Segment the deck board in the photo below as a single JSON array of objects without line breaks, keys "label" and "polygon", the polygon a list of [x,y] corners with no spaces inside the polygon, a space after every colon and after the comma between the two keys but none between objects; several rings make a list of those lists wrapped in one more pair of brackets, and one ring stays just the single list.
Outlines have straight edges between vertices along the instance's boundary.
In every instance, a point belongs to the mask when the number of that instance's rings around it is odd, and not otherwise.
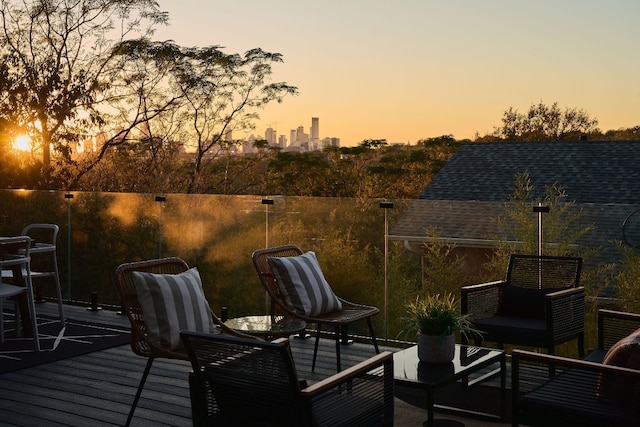
[{"label": "deck board", "polygon": [[[0,375],[0,424],[10,426],[118,426],[124,424],[146,362],[145,358],[136,355],[125,345]],[[155,359],[132,423],[136,426],[191,426],[191,409],[188,386],[188,374],[190,367],[189,362],[164,359]],[[314,342],[312,338],[301,339],[292,337],[290,341],[293,355],[300,378],[312,383],[331,375],[336,371],[334,342],[330,340],[321,340],[315,373],[310,373]],[[82,307],[66,306],[66,316],[77,321],[90,321],[128,327],[127,318],[109,310],[89,311]],[[343,369],[374,355],[373,345],[355,343],[341,347]],[[37,306],[38,314],[55,314],[56,304],[46,303]]]}]

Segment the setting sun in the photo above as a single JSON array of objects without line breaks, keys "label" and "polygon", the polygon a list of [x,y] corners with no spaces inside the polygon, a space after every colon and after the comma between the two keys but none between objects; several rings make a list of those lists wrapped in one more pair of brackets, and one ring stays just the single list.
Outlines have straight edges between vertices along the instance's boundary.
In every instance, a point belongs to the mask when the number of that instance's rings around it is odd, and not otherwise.
[{"label": "setting sun", "polygon": [[32,147],[32,142],[30,137],[26,135],[19,135],[15,140],[12,145],[12,146],[15,150],[24,151],[30,151]]}]

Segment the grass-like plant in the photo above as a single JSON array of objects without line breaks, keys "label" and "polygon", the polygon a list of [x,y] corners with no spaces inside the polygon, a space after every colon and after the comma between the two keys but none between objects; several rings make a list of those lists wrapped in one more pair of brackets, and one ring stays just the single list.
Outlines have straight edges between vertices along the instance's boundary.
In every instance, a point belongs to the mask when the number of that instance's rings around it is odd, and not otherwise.
[{"label": "grass-like plant", "polygon": [[402,332],[405,336],[422,334],[438,336],[444,336],[453,334],[458,332],[468,338],[475,334],[482,334],[479,330],[475,329],[467,316],[460,313],[458,302],[452,293],[444,294],[430,294],[424,297],[419,296],[413,301],[406,306],[406,315],[403,319],[405,327]]}]

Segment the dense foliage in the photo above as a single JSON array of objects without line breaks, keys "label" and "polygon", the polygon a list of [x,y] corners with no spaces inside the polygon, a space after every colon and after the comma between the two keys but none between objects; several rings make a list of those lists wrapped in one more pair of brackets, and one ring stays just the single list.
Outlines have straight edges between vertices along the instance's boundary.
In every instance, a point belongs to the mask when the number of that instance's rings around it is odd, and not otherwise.
[{"label": "dense foliage", "polygon": [[[283,82],[271,82],[273,64],[282,62],[282,55],[255,48],[241,54],[227,54],[220,46],[184,47],[169,41],[159,42],[152,39],[154,27],[168,23],[168,17],[154,0],[77,0],[3,0],[0,7],[0,139],[4,149],[17,137],[30,137],[30,150],[23,153],[25,160],[24,171],[29,177],[17,185],[39,188],[78,189],[90,188],[100,190],[104,174],[115,178],[117,189],[128,190],[136,185],[136,176],[116,175],[119,168],[132,166],[136,172],[149,174],[155,187],[169,186],[175,170],[182,170],[177,178],[182,192],[197,193],[203,180],[203,172],[211,162],[228,152],[232,144],[227,137],[234,131],[252,130],[261,108],[272,102],[280,102],[284,96],[297,94],[297,89]],[[188,146],[194,154],[180,164],[172,161]],[[106,166],[94,172],[104,162]]]}]

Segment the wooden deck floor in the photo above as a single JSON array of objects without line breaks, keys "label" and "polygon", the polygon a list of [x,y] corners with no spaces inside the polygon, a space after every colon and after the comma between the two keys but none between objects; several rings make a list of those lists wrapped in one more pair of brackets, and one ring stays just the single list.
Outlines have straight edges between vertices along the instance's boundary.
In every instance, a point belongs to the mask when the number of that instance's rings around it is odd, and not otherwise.
[{"label": "wooden deck floor", "polygon": [[[125,345],[10,373],[0,375],[0,426],[116,426],[124,424],[144,367],[147,360],[133,354],[129,346]],[[154,363],[132,422],[133,426],[191,426],[191,417],[187,375],[190,370],[188,362],[157,359]],[[291,345],[300,377],[312,382],[335,373],[335,357],[333,343],[329,340],[321,343],[315,374],[310,372],[313,340],[292,338]],[[128,326],[127,318],[107,310],[93,312],[81,307],[68,306],[66,313],[67,317],[78,321],[82,320]],[[373,355],[373,346],[356,343],[342,347],[343,367],[350,366]],[[396,418],[406,420],[395,425],[420,425],[425,415],[425,411],[405,404],[402,415]],[[38,306],[39,314],[55,314],[55,303],[46,303]],[[499,424],[464,420],[467,426],[501,425]],[[408,423],[407,419],[413,419],[416,423]]]}]

